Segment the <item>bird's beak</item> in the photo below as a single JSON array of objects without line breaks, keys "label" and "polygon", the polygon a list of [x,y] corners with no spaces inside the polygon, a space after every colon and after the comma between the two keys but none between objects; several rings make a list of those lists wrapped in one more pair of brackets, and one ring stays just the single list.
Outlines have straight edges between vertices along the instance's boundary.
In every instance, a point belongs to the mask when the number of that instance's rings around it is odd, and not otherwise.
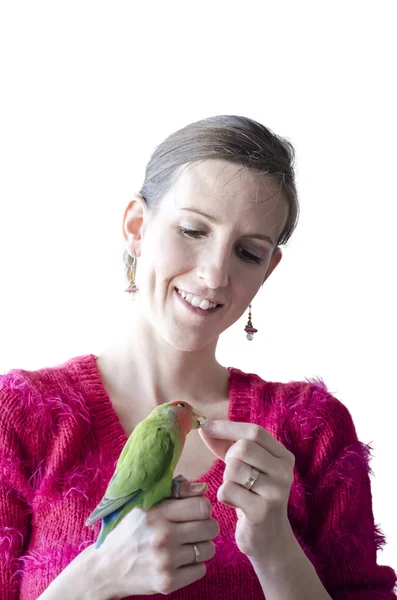
[{"label": "bird's beak", "polygon": [[207,418],[198,411],[195,409],[193,409],[193,420],[194,424],[193,427],[194,429],[198,429],[204,425],[207,422]]}]

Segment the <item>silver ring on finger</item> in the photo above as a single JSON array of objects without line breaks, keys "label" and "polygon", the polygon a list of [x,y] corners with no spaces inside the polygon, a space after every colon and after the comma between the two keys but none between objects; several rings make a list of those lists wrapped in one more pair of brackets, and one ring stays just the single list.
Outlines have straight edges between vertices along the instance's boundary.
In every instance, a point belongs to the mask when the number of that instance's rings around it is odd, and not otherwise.
[{"label": "silver ring on finger", "polygon": [[200,551],[196,543],[195,545],[194,543],[193,548],[195,553],[195,557],[193,563],[191,564],[197,564],[199,562],[200,556]]},{"label": "silver ring on finger", "polygon": [[242,486],[248,490],[251,490],[260,473],[256,468],[252,467],[251,466],[251,470],[250,474]]}]

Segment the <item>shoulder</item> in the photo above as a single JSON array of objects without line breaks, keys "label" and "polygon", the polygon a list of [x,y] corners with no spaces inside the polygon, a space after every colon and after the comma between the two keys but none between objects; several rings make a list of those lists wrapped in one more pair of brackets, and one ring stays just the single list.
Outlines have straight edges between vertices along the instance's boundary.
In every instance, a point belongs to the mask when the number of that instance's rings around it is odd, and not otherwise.
[{"label": "shoulder", "polygon": [[243,388],[250,399],[250,421],[262,426],[291,451],[305,462],[315,454],[337,455],[343,449],[356,446],[360,446],[360,451],[365,453],[366,447],[358,442],[355,426],[350,412],[346,406],[337,398],[320,377],[310,378],[300,381],[278,382],[264,380],[256,374],[240,372],[236,373],[240,384],[240,394]]},{"label": "shoulder", "polygon": [[33,370],[16,368],[0,375],[0,414],[2,419],[16,428],[21,428],[27,431],[38,427],[42,430],[61,418],[71,416],[78,409],[81,413],[86,410],[81,387],[79,383],[80,363],[86,357],[75,357],[59,365]]},{"label": "shoulder", "polygon": [[271,388],[271,398],[269,403],[273,406],[275,411],[286,421],[298,423],[303,434],[306,423],[312,430],[320,429],[326,426],[337,424],[341,427],[352,427],[353,423],[351,415],[347,407],[334,394],[320,377],[299,381],[291,381],[287,383],[281,383],[273,382]]},{"label": "shoulder", "polygon": [[314,426],[330,420],[347,423],[352,423],[352,419],[348,409],[334,394],[320,377],[310,378],[300,381],[279,382],[265,380],[255,373],[246,373],[237,369],[231,369],[233,376],[232,393],[248,398],[251,406],[251,417],[288,423],[298,421],[303,427],[306,422]]}]

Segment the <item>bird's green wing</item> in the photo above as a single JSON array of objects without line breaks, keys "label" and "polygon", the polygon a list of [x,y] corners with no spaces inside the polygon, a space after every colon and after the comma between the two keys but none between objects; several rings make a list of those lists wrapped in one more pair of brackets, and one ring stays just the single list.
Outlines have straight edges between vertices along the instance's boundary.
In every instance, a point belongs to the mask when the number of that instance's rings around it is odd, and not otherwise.
[{"label": "bird's green wing", "polygon": [[175,446],[169,431],[160,427],[150,427],[148,423],[141,422],[135,429],[134,433],[127,442],[119,458],[115,472],[100,503],[86,521],[87,525],[93,523],[118,509],[136,496],[139,506],[139,493],[149,489],[162,478],[166,471],[170,468],[175,456]]}]

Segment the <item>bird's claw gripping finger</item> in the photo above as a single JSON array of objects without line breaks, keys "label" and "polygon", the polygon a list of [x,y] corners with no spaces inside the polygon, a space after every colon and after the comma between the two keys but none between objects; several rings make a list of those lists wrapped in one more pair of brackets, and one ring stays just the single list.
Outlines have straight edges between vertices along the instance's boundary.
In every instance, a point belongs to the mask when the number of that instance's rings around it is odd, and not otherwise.
[{"label": "bird's claw gripping finger", "polygon": [[173,479],[172,484],[172,488],[171,497],[178,499],[180,499],[180,486],[181,482],[186,481],[188,481],[188,479],[182,475],[179,475]]}]

